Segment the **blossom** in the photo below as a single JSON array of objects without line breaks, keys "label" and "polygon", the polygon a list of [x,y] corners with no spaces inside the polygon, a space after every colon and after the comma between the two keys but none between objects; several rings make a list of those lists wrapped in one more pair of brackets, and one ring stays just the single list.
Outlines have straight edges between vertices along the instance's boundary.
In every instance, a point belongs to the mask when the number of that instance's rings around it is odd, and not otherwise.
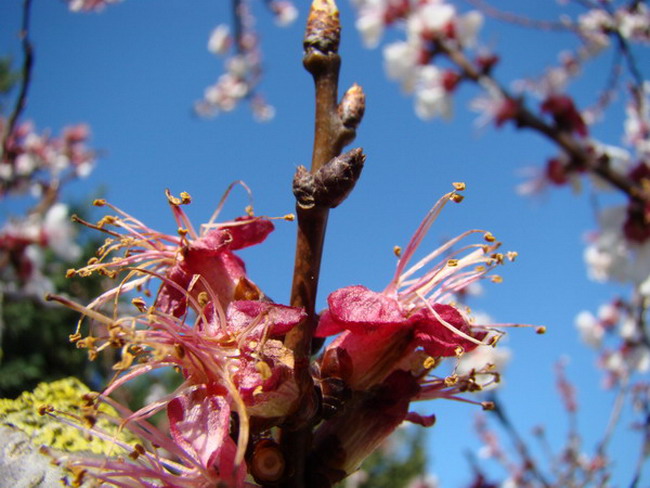
[{"label": "blossom", "polygon": [[226,53],[229,48],[232,41],[230,34],[230,30],[228,25],[224,24],[220,24],[213,30],[210,36],[208,43],[208,50],[213,53],[218,55],[222,55]]},{"label": "blossom", "polygon": [[80,257],[81,251],[80,247],[74,242],[75,234],[69,219],[69,210],[67,205],[60,203],[55,203],[43,213],[35,211],[23,218],[10,221],[0,229],[0,255],[7,261],[2,270],[4,283],[10,284],[3,291],[21,292],[40,298],[46,293],[53,291],[53,285],[43,272],[44,264],[44,251],[49,248],[59,258],[67,262],[74,261]]},{"label": "blossom", "polygon": [[[630,282],[638,285],[646,280],[650,275],[650,241],[639,242],[631,239],[625,225],[629,221],[628,208],[623,206],[609,208],[602,211],[599,216],[600,230],[590,239],[590,243],[584,253],[584,258],[587,264],[590,278],[596,281],[609,281]],[[628,230],[632,230],[628,224]]]},{"label": "blossom", "polygon": [[95,202],[98,206],[107,206],[115,211],[117,215],[103,217],[97,224],[84,223],[106,233],[110,236],[100,250],[97,258],[91,259],[87,265],[77,270],[70,270],[67,274],[84,276],[97,272],[114,277],[122,273],[127,273],[126,278],[116,287],[100,296],[89,306],[92,308],[107,302],[117,295],[148,285],[155,278],[162,279],[162,284],[157,294],[155,306],[161,311],[179,317],[185,313],[189,301],[196,312],[202,308],[189,298],[196,299],[202,293],[218,301],[223,307],[236,298],[259,297],[261,292],[247,277],[244,263],[233,251],[257,244],[263,241],[274,227],[269,219],[248,215],[225,223],[215,223],[223,201],[209,222],[196,231],[181,206],[192,201],[186,193],[179,199],[167,192],[167,197],[178,228],[178,235],[168,235],[150,228],[140,221],[102,200]]},{"label": "blossom", "polygon": [[[274,227],[269,219],[254,216],[250,207],[247,215],[225,223],[215,223],[224,199],[209,222],[196,231],[181,206],[191,201],[187,193],[176,199],[167,191],[167,197],[179,229],[177,236],[161,234],[103,200],[96,203],[113,209],[117,215],[103,217],[96,225],[85,223],[110,235],[98,254],[83,268],[68,273],[82,276],[97,272],[113,277],[124,274],[119,285],[85,306],[64,297],[52,295],[48,298],[78,311],[90,321],[88,335],[81,334],[81,321],[71,339],[78,347],[87,349],[91,361],[108,348],[120,350],[118,361],[113,367],[118,373],[102,393],[90,402],[92,407],[107,404],[119,413],[106,419],[126,429],[140,441],[135,447],[112,438],[100,428],[83,427],[83,418],[57,411],[53,415],[105,440],[114,442],[117,456],[125,449],[130,461],[117,457],[101,460],[73,455],[64,461],[72,472],[122,486],[136,486],[141,479],[151,480],[148,486],[211,487],[221,482],[234,487],[244,486],[247,471],[245,457],[250,437],[282,421],[297,408],[299,393],[294,374],[294,353],[283,345],[282,337],[307,317],[302,309],[273,303],[247,278],[244,263],[233,251],[262,242]],[[135,379],[155,371],[173,368],[182,376],[182,383],[171,393],[149,398],[149,402],[133,413],[111,397],[117,390]],[[151,424],[151,416],[165,410],[170,424],[168,433]],[[117,305],[127,292],[146,292],[130,300],[136,312]],[[147,304],[147,293],[156,282],[159,286],[151,303]],[[117,303],[111,313],[104,313],[101,305],[111,301]]]},{"label": "blossom", "polygon": [[[50,188],[56,189],[62,180],[67,177],[83,178],[89,175],[95,162],[95,153],[85,145],[91,135],[89,128],[83,124],[65,127],[57,138],[47,131],[37,134],[32,123],[26,122],[16,126],[0,149],[0,197],[10,194],[23,194],[27,192],[40,196]],[[7,121],[0,116],[0,131],[4,131]]]},{"label": "blossom", "polygon": [[415,109],[418,116],[425,120],[430,119],[438,115],[446,119],[450,119],[452,115],[452,105],[451,94],[454,90],[459,79],[455,73],[451,71],[443,71],[433,65],[429,65],[421,68],[418,73],[418,79],[415,94]]},{"label": "blossom", "polygon": [[[467,231],[435,250],[410,268],[406,267],[429,228],[447,202],[459,198],[458,193],[452,192],[441,198],[428,214],[414,235],[404,253],[400,256],[394,278],[383,292],[376,292],[359,285],[343,288],[332,293],[328,298],[328,308],[321,315],[316,334],[320,338],[344,332],[326,350],[323,362],[325,367],[330,351],[346,352],[352,367],[344,378],[354,388],[366,388],[379,381],[409,352],[421,347],[431,357],[459,356],[482,345],[487,332],[471,324],[469,318],[459,309],[445,302],[456,293],[485,276],[492,268],[508,259],[514,259],[515,253],[504,255],[496,252],[500,244],[495,241],[491,234],[478,230]],[[473,234],[481,234],[485,239],[484,243],[469,244],[456,251],[452,247]],[[372,361],[383,361],[394,351],[399,355],[393,358],[394,363],[380,366],[378,372]],[[434,265],[419,278],[412,277],[419,271],[444,256],[443,260]],[[401,342],[401,349],[395,346],[394,342]]]},{"label": "blossom", "polygon": [[75,12],[101,11],[108,5],[120,2],[122,0],[68,0],[68,3],[70,11]]}]

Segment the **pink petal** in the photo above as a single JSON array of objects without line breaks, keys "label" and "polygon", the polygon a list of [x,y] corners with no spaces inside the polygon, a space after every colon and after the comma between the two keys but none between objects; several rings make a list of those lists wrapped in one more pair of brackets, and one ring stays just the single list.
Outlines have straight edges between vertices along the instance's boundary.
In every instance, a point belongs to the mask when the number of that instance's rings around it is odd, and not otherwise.
[{"label": "pink petal", "polygon": [[270,336],[277,336],[284,335],[303,320],[306,316],[304,310],[300,308],[275,304],[267,302],[242,300],[230,303],[227,313],[228,324],[233,330],[246,329],[258,316],[263,315],[260,325],[264,325],[269,328]]},{"label": "pink petal", "polygon": [[229,436],[230,418],[230,407],[222,395],[209,394],[205,386],[172,399],[168,406],[168,416],[170,423],[170,433],[175,442],[202,465],[206,468],[211,467],[217,460],[223,447],[228,441],[233,442]]},{"label": "pink petal", "polygon": [[316,337],[324,337],[345,329],[355,333],[367,333],[380,327],[405,325],[408,321],[404,318],[401,308],[397,300],[359,285],[340,289],[332,293],[328,298],[329,310],[323,314],[316,332]]},{"label": "pink petal", "polygon": [[236,222],[248,222],[242,225],[237,225],[225,226],[220,228],[229,232],[232,239],[228,247],[233,250],[245,248],[263,242],[266,238],[274,229],[274,225],[270,220],[254,217],[241,217],[236,219]]},{"label": "pink petal", "polygon": [[[465,352],[469,352],[477,347],[477,344],[459,335],[445,326],[427,309],[423,309],[419,314],[421,318],[415,322],[416,334],[416,342],[420,346],[430,355],[434,357],[444,357],[455,356],[457,347],[462,347]],[[449,305],[439,304],[434,304],[433,309],[440,315],[441,319],[450,324],[460,331],[480,341],[487,333],[482,331],[478,332],[472,330],[458,310]]]}]

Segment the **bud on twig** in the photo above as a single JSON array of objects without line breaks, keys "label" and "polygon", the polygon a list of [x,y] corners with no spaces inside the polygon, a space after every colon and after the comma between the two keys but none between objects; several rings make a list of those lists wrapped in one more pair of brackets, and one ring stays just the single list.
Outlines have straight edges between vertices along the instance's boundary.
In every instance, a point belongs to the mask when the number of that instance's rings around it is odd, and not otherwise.
[{"label": "bud on twig", "polygon": [[338,114],[343,125],[347,128],[356,129],[363,117],[365,110],[365,94],[362,87],[355,82],[345,93],[338,107]]},{"label": "bud on twig", "polygon": [[366,158],[361,148],[356,148],[340,156],[334,158],[324,165],[317,171],[312,174],[303,166],[298,167],[293,182],[293,191],[299,206],[306,209],[317,206],[330,208],[334,208],[344,201],[355,185],[361,173]]},{"label": "bud on twig", "polygon": [[338,51],[341,30],[339,16],[339,12],[334,0],[314,0],[312,3],[307,23],[303,44],[306,53],[313,50],[318,51],[323,54],[337,53]]}]

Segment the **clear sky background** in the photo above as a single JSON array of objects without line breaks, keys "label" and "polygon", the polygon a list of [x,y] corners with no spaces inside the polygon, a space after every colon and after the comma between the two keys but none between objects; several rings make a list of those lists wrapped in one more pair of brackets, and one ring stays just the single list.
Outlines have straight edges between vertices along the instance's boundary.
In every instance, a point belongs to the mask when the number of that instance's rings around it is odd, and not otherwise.
[{"label": "clear sky background", "polygon": [[[600,389],[601,373],[594,368],[596,356],[579,342],[573,319],[583,308],[595,311],[602,302],[628,290],[589,282],[582,257],[585,233],[596,228],[591,189],[578,196],[565,187],[538,198],[523,198],[515,192],[524,167],[539,167],[557,151],[537,135],[478,127],[466,103],[478,93],[470,86],[461,86],[452,122],[423,122],[414,115],[412,100],[384,76],[381,50],[364,50],[354,26],[354,14],[347,0],[340,0],[343,30],[341,92],[356,80],[367,93],[367,110],[355,144],[363,147],[368,156],[362,177],[350,199],[331,213],[320,285],[320,308],[329,292],[346,285],[363,284],[378,291],[384,288],[394,271],[393,245],[405,245],[427,209],[458,180],[468,186],[464,203],[447,207],[424,245],[429,248],[471,227],[491,230],[508,250],[519,251],[518,261],[499,270],[505,283],[485,286],[485,294],[471,305],[490,314],[498,322],[520,322],[548,326],[547,334],[539,337],[530,330],[512,330],[506,340],[514,355],[506,371],[501,397],[519,429],[527,435],[535,424],[547,426],[553,446],[560,447],[568,427],[555,386],[553,364],[564,355],[570,358],[567,375],[579,385],[580,425],[589,454],[604,431],[614,395]],[[67,124],[87,122],[93,130],[92,145],[102,151],[98,166],[89,179],[68,186],[65,197],[81,201],[102,186],[113,203],[156,228],[175,231],[163,190],[188,191],[194,199],[189,211],[196,225],[207,220],[229,183],[241,178],[253,189],[256,213],[277,217],[293,211],[292,178],[296,165],[308,164],[311,154],[313,123],[313,90],[310,76],[301,68],[302,38],[308,2],[297,2],[301,16],[290,28],[277,28],[259,1],[254,3],[265,56],[265,79],[260,89],[277,111],[274,121],[264,124],[256,123],[246,105],[210,121],[193,116],[192,105],[220,73],[222,63],[205,49],[210,32],[218,23],[230,21],[229,2],[201,0],[127,0],[98,14],[71,14],[60,0],[34,0],[32,32],[36,64],[25,117],[56,133]],[[428,434],[430,470],[438,475],[444,487],[461,487],[472,478],[462,450],[479,446],[472,428],[478,407],[439,400],[418,406],[420,411],[438,414],[438,423]],[[574,42],[568,35],[534,32],[490,21],[481,35],[503,58],[496,75],[504,81],[541,74],[544,67],[555,62],[558,51]],[[280,222],[266,243],[243,253],[252,279],[278,302],[289,300],[296,223]],[[615,485],[628,485],[641,440],[629,430],[629,405],[610,452],[615,454]],[[19,0],[0,1],[0,52],[20,61]],[[596,91],[606,84],[608,57],[588,71],[583,82],[573,87],[579,103],[593,102]],[[539,18],[554,19],[561,8],[553,0],[534,2],[499,1],[497,5]],[[621,144],[621,109],[594,129],[595,136],[609,143]],[[244,192],[238,190],[225,208],[228,216],[237,216],[247,203]],[[601,203],[624,200],[615,196],[599,196]],[[15,209],[5,204],[0,210],[3,219]]]}]

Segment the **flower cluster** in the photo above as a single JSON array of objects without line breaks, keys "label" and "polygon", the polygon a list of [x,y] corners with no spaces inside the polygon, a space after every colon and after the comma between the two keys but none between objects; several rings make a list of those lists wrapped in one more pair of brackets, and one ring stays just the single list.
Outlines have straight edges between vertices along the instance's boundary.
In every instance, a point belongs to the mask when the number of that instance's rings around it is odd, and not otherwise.
[{"label": "flower cluster", "polygon": [[[64,128],[60,136],[54,137],[46,131],[40,134],[35,132],[33,124],[28,122],[20,124],[8,135],[0,151],[0,198],[7,196],[29,192],[33,195],[41,195],[52,187],[57,187],[64,179],[89,176],[95,161],[95,153],[86,146],[90,133],[86,125],[81,124]],[[0,132],[4,133],[7,122],[4,118],[0,118]]]},{"label": "flower cluster", "polygon": [[81,248],[74,242],[75,234],[70,221],[67,204],[55,203],[44,214],[38,211],[32,212],[23,218],[7,222],[0,230],[0,275],[3,283],[2,291],[6,293],[23,294],[40,298],[46,293],[54,291],[51,281],[44,272],[45,252],[50,249],[57,257],[66,262],[73,262],[81,256]]},{"label": "flower cluster", "polygon": [[[634,301],[628,302],[622,299],[617,299],[610,303],[603,304],[595,315],[588,311],[582,311],[576,318],[575,322],[583,341],[599,353],[598,364],[605,371],[604,386],[610,388],[627,384],[632,378],[635,373],[646,373],[650,368],[650,342],[644,325],[639,316],[640,305]],[[640,295],[636,301],[644,300]]]},{"label": "flower cluster", "polygon": [[[250,100],[253,113],[258,120],[267,121],[274,117],[274,110],[256,90],[262,74],[262,55],[259,43],[259,38],[254,26],[255,20],[247,0],[238,3],[235,19],[236,25],[234,29],[235,35],[227,24],[221,24],[214,29],[208,41],[208,51],[219,56],[225,56],[225,71],[216,82],[205,90],[204,98],[195,104],[195,109],[200,115],[214,116],[222,112],[232,111],[242,100]],[[285,26],[294,21],[297,16],[297,10],[291,2],[286,0],[272,0],[266,4],[274,16],[278,25]]]},{"label": "flower cluster", "polygon": [[375,47],[381,39],[385,28],[399,21],[404,21],[406,30],[406,40],[389,43],[384,49],[385,66],[388,77],[400,83],[403,90],[408,93],[414,93],[416,114],[425,120],[436,116],[451,117],[451,98],[461,78],[460,72],[450,69],[445,69],[429,64],[440,52],[450,46],[460,50],[475,46],[477,32],[483,23],[482,15],[475,10],[461,15],[453,5],[442,0],[429,0],[417,2],[406,0],[359,0],[355,2],[359,11],[357,25],[366,46]]},{"label": "flower cluster", "polygon": [[67,0],[68,4],[70,10],[74,12],[82,12],[99,11],[103,10],[106,6],[120,2],[122,0]]},{"label": "flower cluster", "polygon": [[[304,319],[303,310],[271,303],[247,277],[244,263],[233,251],[262,242],[274,227],[269,219],[249,214],[229,222],[215,223],[218,212],[197,234],[181,206],[191,201],[186,193],[177,198],[168,193],[168,199],[179,229],[176,236],[159,233],[102,200],[95,203],[101,206],[107,205],[117,213],[88,226],[102,230],[109,236],[99,253],[85,267],[67,272],[69,276],[99,273],[119,280],[119,284],[85,307],[62,297],[50,297],[79,311],[91,321],[91,331],[84,337],[79,329],[71,337],[78,347],[86,348],[92,360],[104,349],[115,348],[121,351],[120,360],[113,367],[119,373],[106,390],[94,400],[94,405],[110,404],[121,414],[108,419],[134,433],[142,442],[135,449],[116,440],[116,445],[132,452],[133,462],[70,458],[67,466],[76,472],[86,471],[97,479],[118,484],[143,477],[160,482],[165,486],[214,486],[219,480],[240,487],[247,472],[244,456],[252,431],[256,434],[277,423],[293,411],[298,394],[293,374],[293,353],[280,341],[285,334]],[[133,379],[167,367],[182,372],[183,382],[175,391],[132,412],[108,397],[111,393]],[[168,435],[149,422],[150,416],[166,409],[169,425]],[[130,296],[136,314],[123,310],[122,297]],[[158,289],[151,305],[146,304],[155,279]],[[87,431],[106,439],[111,436],[90,426]],[[160,448],[167,452],[171,458],[164,458]],[[103,310],[112,303],[112,312]],[[145,294],[133,298],[134,291]]]},{"label": "flower cluster", "polygon": [[[120,351],[115,378],[101,394],[88,398],[89,415],[118,425],[139,440],[125,443],[91,422],[81,426],[86,432],[115,443],[117,453],[126,451],[129,456],[104,459],[69,456],[64,463],[76,476],[69,482],[78,483],[85,476],[122,486],[140,486],[134,480],[147,479],[151,486],[213,486],[220,481],[234,486],[275,481],[283,476],[285,465],[274,438],[274,429],[295,413],[300,398],[293,351],[285,346],[282,338],[307,317],[303,309],[272,303],[249,278],[236,250],[261,243],[273,229],[270,219],[255,216],[250,208],[245,216],[226,222],[216,223],[223,200],[213,218],[196,232],[182,208],[191,199],[185,192],[178,198],[166,193],[178,227],[177,236],[160,233],[102,200],[95,203],[115,211],[95,224],[84,223],[107,234],[107,241],[85,267],[67,272],[69,276],[100,273],[119,282],[85,307],[59,295],[50,298],[78,311],[90,322],[89,332],[83,336],[80,325],[70,339],[95,359],[100,352],[112,348]],[[399,257],[394,279],[379,293],[358,284],[330,293],[327,309],[321,313],[315,336],[337,336],[324,350],[315,364],[314,379],[322,395],[319,410],[323,420],[315,430],[311,458],[319,460],[316,472],[334,482],[351,473],[404,419],[428,427],[435,419],[408,411],[411,401],[438,398],[460,399],[460,393],[480,391],[500,380],[493,361],[489,359],[461,367],[457,360],[473,350],[494,349],[502,332],[474,322],[468,313],[452,303],[453,297],[484,278],[501,281],[490,271],[516,255],[498,253],[499,244],[489,232],[468,230],[411,265],[414,256],[432,223],[449,201],[461,201],[462,183],[455,190],[441,198],[428,214],[403,252],[396,248]],[[116,401],[112,394],[137,377],[172,368],[180,373],[183,381],[173,392],[154,398],[134,412]],[[441,376],[432,374],[444,358],[457,358],[452,372]],[[44,411],[75,425],[74,417],[46,407]],[[167,412],[168,432],[152,419],[161,411]],[[107,404],[118,414],[101,413],[97,407]],[[471,236],[480,236],[481,242],[460,245]],[[130,297],[132,310],[123,303]]]},{"label": "flower cluster", "polygon": [[[494,349],[502,333],[489,326],[476,324],[462,308],[454,305],[452,298],[485,277],[499,283],[500,277],[489,274],[497,266],[515,258],[516,253],[498,253],[499,244],[490,233],[473,229],[459,235],[410,266],[410,262],[432,223],[448,201],[462,201],[461,195],[456,191],[442,197],[427,215],[404,250],[396,249],[399,259],[394,277],[383,291],[376,292],[360,285],[341,288],[328,296],[328,308],[321,314],[316,334],[321,337],[339,334],[325,349],[319,361],[319,379],[325,397],[340,395],[348,400],[344,415],[337,415],[335,401],[331,420],[324,423],[315,431],[316,454],[329,460],[324,475],[333,481],[356,470],[363,459],[373,450],[404,420],[427,426],[434,424],[435,416],[424,416],[408,410],[412,401],[441,398],[458,399],[460,393],[481,391],[499,381],[495,362],[490,359],[461,367],[458,361],[450,374],[439,376],[433,372],[445,358],[462,358],[473,351]],[[479,235],[483,242],[460,245],[469,237]],[[335,457],[332,452],[335,447],[338,453]]]}]

